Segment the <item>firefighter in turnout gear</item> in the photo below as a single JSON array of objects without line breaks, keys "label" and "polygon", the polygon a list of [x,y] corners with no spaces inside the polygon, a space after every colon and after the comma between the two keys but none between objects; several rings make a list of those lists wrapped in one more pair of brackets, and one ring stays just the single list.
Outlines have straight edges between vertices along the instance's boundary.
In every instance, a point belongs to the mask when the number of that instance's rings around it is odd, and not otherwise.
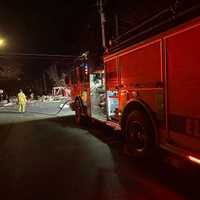
[{"label": "firefighter in turnout gear", "polygon": [[26,104],[27,100],[25,95],[21,89],[20,88],[18,95],[17,94],[18,100],[18,105],[19,107],[18,108],[19,112],[25,112]]}]

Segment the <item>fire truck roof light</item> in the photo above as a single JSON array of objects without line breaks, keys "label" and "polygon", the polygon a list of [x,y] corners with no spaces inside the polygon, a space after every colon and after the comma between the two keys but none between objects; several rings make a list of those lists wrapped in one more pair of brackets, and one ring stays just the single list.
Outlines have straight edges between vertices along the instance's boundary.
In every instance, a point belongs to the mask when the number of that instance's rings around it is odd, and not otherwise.
[{"label": "fire truck roof light", "polygon": [[188,156],[189,160],[191,160],[191,161],[196,163],[200,165],[200,159],[197,158],[192,156]]}]

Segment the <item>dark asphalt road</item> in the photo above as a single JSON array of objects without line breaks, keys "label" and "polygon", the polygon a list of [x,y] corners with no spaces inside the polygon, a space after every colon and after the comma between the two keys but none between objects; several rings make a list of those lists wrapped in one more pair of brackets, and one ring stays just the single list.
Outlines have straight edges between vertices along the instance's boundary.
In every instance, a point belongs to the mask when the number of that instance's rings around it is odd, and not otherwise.
[{"label": "dark asphalt road", "polygon": [[116,137],[115,133],[109,129],[96,124],[86,128],[76,126],[72,116],[55,118],[39,119],[39,120],[2,125],[0,127],[0,196],[2,200],[8,199],[33,200],[48,199],[63,200],[83,200],[127,200],[131,199],[142,200],[173,199],[177,200],[188,199],[198,199],[199,178],[193,174],[181,173],[175,169],[161,162],[147,162],[139,164],[122,153],[122,145],[120,137]]}]

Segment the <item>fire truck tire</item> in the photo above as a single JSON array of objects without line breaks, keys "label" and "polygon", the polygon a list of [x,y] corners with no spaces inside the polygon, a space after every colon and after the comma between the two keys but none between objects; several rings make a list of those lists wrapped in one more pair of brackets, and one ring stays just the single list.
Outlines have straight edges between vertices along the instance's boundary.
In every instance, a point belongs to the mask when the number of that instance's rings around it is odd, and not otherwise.
[{"label": "fire truck tire", "polygon": [[134,110],[128,114],[125,126],[124,150],[126,154],[135,158],[139,158],[140,159],[149,157],[152,153],[154,148],[154,141],[153,126],[148,116],[144,111],[140,110]]},{"label": "fire truck tire", "polygon": [[82,115],[81,114],[81,106],[78,100],[75,101],[75,107],[74,105],[75,111],[75,120],[76,124],[81,125],[82,124],[84,120]]}]

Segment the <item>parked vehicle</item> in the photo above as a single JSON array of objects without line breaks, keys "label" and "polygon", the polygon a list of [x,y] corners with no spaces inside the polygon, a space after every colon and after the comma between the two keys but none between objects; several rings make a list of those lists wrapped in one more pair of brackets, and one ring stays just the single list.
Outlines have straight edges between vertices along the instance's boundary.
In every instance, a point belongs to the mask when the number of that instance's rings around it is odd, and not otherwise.
[{"label": "parked vehicle", "polygon": [[120,130],[124,137],[125,150],[131,155],[137,157],[145,157],[152,153],[156,146],[166,150],[193,162],[200,164],[200,66],[199,54],[200,50],[200,16],[174,28],[136,44],[113,53],[109,53],[104,56],[104,69],[88,73],[87,64],[76,67],[72,72],[72,95],[74,99],[74,106],[76,122],[80,123],[87,117],[98,120]]}]

